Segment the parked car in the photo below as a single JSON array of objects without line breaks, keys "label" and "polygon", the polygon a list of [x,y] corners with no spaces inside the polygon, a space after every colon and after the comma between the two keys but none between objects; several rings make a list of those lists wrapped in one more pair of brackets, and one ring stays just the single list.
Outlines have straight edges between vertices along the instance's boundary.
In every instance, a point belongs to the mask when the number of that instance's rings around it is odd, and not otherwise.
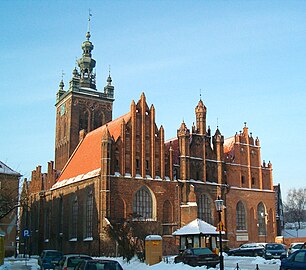
[{"label": "parked car", "polygon": [[53,269],[55,269],[55,267],[62,258],[63,257],[63,253],[57,250],[43,250],[38,260],[38,264],[39,264],[42,270]]},{"label": "parked car", "polygon": [[239,248],[231,249],[226,253],[230,256],[263,256],[265,243],[245,243],[247,244],[242,244]]},{"label": "parked car", "polygon": [[276,243],[269,243],[265,245],[264,254],[264,258],[267,259],[282,259],[287,257],[287,251],[285,245]]},{"label": "parked car", "polygon": [[204,265],[210,267],[214,267],[221,262],[218,255],[213,253],[209,248],[190,248],[185,250],[180,254],[174,258],[174,263],[178,263],[182,262],[191,266],[200,266]]},{"label": "parked car", "polygon": [[302,249],[298,250],[293,253],[286,258],[281,261],[281,263],[280,270],[303,270],[301,269],[305,270],[306,268],[306,249]]},{"label": "parked car", "polygon": [[101,270],[99,269],[108,270],[123,270],[123,269],[119,263],[120,262],[118,262],[114,260],[105,260],[94,259],[90,260],[84,260],[80,262],[79,263],[74,269],[77,270]]},{"label": "parked car", "polygon": [[302,248],[304,243],[302,242],[297,242],[295,243],[291,243],[289,247],[288,252],[289,255],[296,251],[297,250],[298,250]]},{"label": "parked car", "polygon": [[74,269],[78,264],[81,261],[85,259],[89,260],[93,258],[89,256],[81,254],[67,254],[63,256],[63,257],[59,262],[57,266],[56,264],[55,270],[74,270]]}]

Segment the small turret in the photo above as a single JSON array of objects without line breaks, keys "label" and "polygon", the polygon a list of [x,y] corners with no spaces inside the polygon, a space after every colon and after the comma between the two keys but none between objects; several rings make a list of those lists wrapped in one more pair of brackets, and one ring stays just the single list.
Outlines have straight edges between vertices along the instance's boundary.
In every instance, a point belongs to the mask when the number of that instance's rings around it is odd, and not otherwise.
[{"label": "small turret", "polygon": [[201,97],[195,109],[196,117],[196,125],[197,131],[200,135],[204,135],[206,131],[206,116],[207,110],[201,99]]},{"label": "small turret", "polygon": [[59,87],[59,89],[56,96],[56,101],[58,102],[63,94],[67,91],[64,90],[64,85],[63,78],[60,82]]},{"label": "small turret", "polygon": [[114,86],[112,86],[112,79],[110,75],[110,68],[109,71],[109,75],[107,79],[107,84],[104,88],[104,91],[105,95],[108,95],[106,96],[113,99],[114,97]]}]

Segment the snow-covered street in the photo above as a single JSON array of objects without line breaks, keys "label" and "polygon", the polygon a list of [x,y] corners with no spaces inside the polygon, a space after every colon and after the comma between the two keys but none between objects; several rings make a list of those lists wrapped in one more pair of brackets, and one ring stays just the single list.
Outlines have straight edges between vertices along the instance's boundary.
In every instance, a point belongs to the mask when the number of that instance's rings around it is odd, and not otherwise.
[{"label": "snow-covered street", "polygon": [[[225,263],[225,270],[235,270],[238,262],[239,270],[255,270],[257,263],[260,270],[279,270],[280,260],[266,260],[260,257],[225,257],[224,261]],[[143,263],[136,259],[133,259],[128,263],[121,258],[115,258],[122,266],[124,270],[186,270],[207,269],[204,267],[192,267],[182,263],[176,264],[172,263],[173,260],[170,257],[169,263],[163,262],[150,266]],[[4,265],[0,266],[0,270],[9,270],[18,269],[20,270],[25,269],[32,270],[36,270],[40,269],[37,263],[37,259],[33,258],[26,261],[16,260],[12,258],[6,258]],[[209,269],[214,270],[213,267]],[[219,269],[217,266],[216,270]]]}]

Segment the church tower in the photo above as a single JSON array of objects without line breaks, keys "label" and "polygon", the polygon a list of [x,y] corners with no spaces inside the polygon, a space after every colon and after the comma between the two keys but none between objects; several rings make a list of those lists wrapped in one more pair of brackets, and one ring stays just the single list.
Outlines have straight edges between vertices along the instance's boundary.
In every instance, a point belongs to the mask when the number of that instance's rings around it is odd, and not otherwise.
[{"label": "church tower", "polygon": [[65,92],[63,79],[60,83],[56,98],[56,124],[55,147],[55,169],[62,170],[68,160],[74,151],[80,140],[89,132],[111,121],[112,119],[112,112],[114,97],[114,88],[112,85],[112,80],[109,73],[106,85],[103,92],[99,92],[96,88],[96,76],[94,69],[96,65],[96,61],[92,57],[92,51],[94,47],[90,39],[90,30],[88,25],[88,30],[86,34],[86,39],[82,45],[83,54],[81,58],[77,60],[78,67],[75,67],[72,73],[72,78],[69,84],[69,89]]}]

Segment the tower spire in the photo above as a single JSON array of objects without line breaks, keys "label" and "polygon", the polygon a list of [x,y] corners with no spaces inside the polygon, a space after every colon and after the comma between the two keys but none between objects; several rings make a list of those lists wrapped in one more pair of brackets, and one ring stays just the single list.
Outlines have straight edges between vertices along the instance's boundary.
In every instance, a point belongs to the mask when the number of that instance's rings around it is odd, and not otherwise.
[{"label": "tower spire", "polygon": [[91,21],[90,17],[92,16],[91,11],[91,9],[89,9],[88,20],[88,30],[86,36],[87,40],[89,40],[90,36],[90,21]]}]

